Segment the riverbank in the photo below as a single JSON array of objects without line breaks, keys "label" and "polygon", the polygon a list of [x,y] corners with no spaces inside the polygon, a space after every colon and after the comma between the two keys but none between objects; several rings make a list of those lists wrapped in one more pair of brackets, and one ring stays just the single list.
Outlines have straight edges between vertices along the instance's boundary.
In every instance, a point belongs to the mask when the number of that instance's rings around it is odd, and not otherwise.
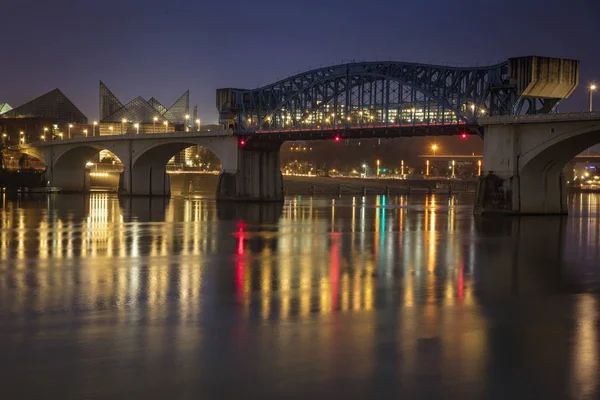
[{"label": "riverbank", "polygon": [[44,177],[44,173],[45,172],[33,169],[11,170],[2,169],[0,172],[0,188],[17,189],[22,187],[27,188],[36,188],[45,186]]},{"label": "riverbank", "polygon": [[472,180],[468,181],[441,179],[414,180],[392,179],[366,179],[339,177],[284,176],[284,189],[287,194],[405,194],[416,192],[448,193],[449,191],[456,192],[475,192],[477,187],[477,180]]},{"label": "riverbank", "polygon": [[[338,177],[316,177],[283,175],[284,191],[286,195],[328,195],[351,194],[355,195],[364,194],[391,194],[426,193],[430,192],[435,193],[461,192],[474,193],[477,187],[477,180],[470,181],[437,179],[423,180],[377,179],[365,179]],[[170,174],[172,193],[186,195],[192,193],[215,193],[219,176],[212,174]]]}]

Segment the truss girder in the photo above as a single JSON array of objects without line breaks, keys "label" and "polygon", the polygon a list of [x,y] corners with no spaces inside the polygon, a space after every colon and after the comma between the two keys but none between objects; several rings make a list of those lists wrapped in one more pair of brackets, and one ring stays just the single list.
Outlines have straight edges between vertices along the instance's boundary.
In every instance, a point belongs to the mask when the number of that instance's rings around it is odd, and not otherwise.
[{"label": "truss girder", "polygon": [[512,114],[517,101],[515,88],[509,82],[506,63],[486,67],[468,68],[458,68],[407,63],[383,62],[357,63],[334,66],[306,72],[254,90],[234,90],[237,127],[239,131],[315,130],[347,125],[408,125],[475,124],[479,115],[502,114]]}]

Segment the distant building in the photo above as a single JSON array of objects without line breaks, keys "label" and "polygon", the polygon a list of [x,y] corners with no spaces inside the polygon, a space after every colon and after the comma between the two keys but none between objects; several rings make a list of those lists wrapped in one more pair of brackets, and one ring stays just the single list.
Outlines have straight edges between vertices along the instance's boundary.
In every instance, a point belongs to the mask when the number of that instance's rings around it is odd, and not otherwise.
[{"label": "distant building", "polygon": [[7,103],[0,103],[0,115],[1,115],[13,109],[12,108],[8,103]]},{"label": "distant building", "polygon": [[[139,96],[124,105],[101,80],[100,81],[100,90],[99,113],[100,117],[99,130],[99,135],[107,135],[119,133],[148,133],[171,132],[177,130],[182,130],[186,122],[186,114],[189,119],[189,91],[185,92],[175,103],[168,108],[163,105],[153,97],[147,100]],[[139,128],[134,128],[136,123]]]},{"label": "distant building", "polygon": [[51,91],[8,111],[2,113],[2,118],[13,118],[34,117],[45,118],[53,120],[55,124],[88,124],[88,119],[58,88]]},{"label": "distant building", "polygon": [[2,139],[5,144],[15,144],[34,141],[42,139],[47,140],[62,134],[66,136],[69,132],[74,135],[79,131],[87,128],[87,118],[59,89],[55,89],[12,109],[7,103],[0,104],[0,131],[2,135]]},{"label": "distant building", "polygon": [[[154,133],[165,133],[184,130],[185,126],[189,126],[194,123],[190,119],[189,90],[183,93],[170,107],[166,107],[154,97],[147,100],[139,96],[124,105],[101,80],[99,87],[99,110],[100,120],[96,131],[98,135],[128,134],[135,133],[143,134]],[[177,155],[172,161],[178,164],[186,163],[186,154],[191,154],[188,148]],[[100,154],[100,160],[114,156],[103,150]]]}]

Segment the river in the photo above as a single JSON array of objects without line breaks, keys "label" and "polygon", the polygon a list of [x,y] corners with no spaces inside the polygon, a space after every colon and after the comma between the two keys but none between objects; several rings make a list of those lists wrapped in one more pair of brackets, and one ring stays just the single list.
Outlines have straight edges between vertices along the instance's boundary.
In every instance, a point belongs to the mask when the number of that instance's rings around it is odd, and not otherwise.
[{"label": "river", "polygon": [[393,398],[532,399],[597,398],[600,360],[598,327],[600,267],[600,196],[591,194],[570,195],[570,217],[484,218],[472,216],[473,195],[347,196],[287,196],[284,205],[217,204],[210,194],[196,193],[165,199],[125,198],[105,193],[19,197],[0,193],[0,389],[5,399],[178,398],[224,399],[229,398]]}]

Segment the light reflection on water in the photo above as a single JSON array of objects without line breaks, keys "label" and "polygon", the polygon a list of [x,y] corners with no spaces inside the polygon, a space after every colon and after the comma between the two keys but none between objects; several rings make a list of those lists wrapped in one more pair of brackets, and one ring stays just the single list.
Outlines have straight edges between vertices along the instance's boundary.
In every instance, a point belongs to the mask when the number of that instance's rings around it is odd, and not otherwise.
[{"label": "light reflection on water", "polygon": [[[125,198],[99,193],[86,196],[66,195],[45,197],[9,198],[2,193],[0,228],[0,325],[4,327],[0,373],[11,390],[26,395],[45,393],[64,394],[71,373],[84,382],[69,388],[68,393],[122,395],[140,380],[149,394],[162,390],[178,394],[202,393],[208,396],[245,390],[258,395],[319,395],[331,390],[336,394],[366,395],[370,393],[503,398],[544,394],[549,398],[593,396],[597,391],[598,370],[597,300],[600,197],[590,194],[572,196],[570,218],[473,218],[471,197],[465,196],[288,197],[283,205],[223,204],[201,197],[163,199]],[[39,387],[24,384],[26,375],[35,370]]]}]

